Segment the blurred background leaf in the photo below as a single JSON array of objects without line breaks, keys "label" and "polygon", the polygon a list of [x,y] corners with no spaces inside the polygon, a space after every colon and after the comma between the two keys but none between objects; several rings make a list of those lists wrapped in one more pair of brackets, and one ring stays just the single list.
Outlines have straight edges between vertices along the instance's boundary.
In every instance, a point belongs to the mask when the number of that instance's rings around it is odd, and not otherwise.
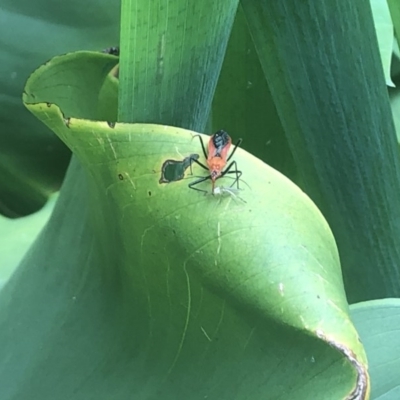
[{"label": "blurred background leaf", "polygon": [[14,219],[10,219],[0,215],[0,252],[1,256],[0,269],[0,289],[2,288],[19,264],[32,244],[47,222],[54,207],[59,194],[54,194],[42,209],[37,212],[22,218]]},{"label": "blurred background leaf", "polygon": [[228,131],[234,138],[243,137],[243,147],[297,183],[298,181],[293,158],[263,72],[245,18],[241,5],[236,16],[225,56],[212,107],[212,128],[210,134],[222,128]]},{"label": "blurred background leaf", "polygon": [[395,33],[398,39],[400,36],[400,3],[396,0],[387,0],[387,4],[388,4],[391,16],[392,21],[394,26]]},{"label": "blurred background leaf", "polygon": [[317,3],[291,1],[267,3],[241,0],[268,83],[291,149],[303,187],[327,218],[338,244],[347,295],[350,302],[400,295],[400,280],[392,278],[399,275],[400,255],[397,239],[400,235],[400,211],[397,200],[400,196],[400,164],[394,127],[369,1],[343,2],[335,0],[323,0]]},{"label": "blurred background leaf", "polygon": [[22,106],[21,95],[26,79],[33,70],[53,56],[71,51],[87,49],[100,51],[105,48],[118,44],[119,34],[120,0],[89,0],[84,2],[74,1],[22,0],[16,1],[2,0],[0,7],[0,213],[12,217],[29,214],[41,208],[53,192],[59,189],[70,158],[70,152],[53,133],[37,120]]},{"label": "blurred background leaf", "polygon": [[359,333],[367,352],[370,366],[371,386],[371,398],[375,400],[396,400],[400,398],[400,376],[398,372],[400,369],[400,360],[399,356],[400,342],[400,299],[383,299],[359,303],[351,306],[351,313],[352,319]]}]

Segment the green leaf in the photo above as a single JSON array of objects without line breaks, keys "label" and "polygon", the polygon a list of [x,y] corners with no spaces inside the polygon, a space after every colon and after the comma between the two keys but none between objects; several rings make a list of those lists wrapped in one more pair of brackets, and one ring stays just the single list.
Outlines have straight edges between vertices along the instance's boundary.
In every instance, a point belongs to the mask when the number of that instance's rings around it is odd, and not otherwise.
[{"label": "green leaf", "polygon": [[351,306],[351,313],[352,319],[359,333],[366,350],[370,365],[371,387],[371,398],[375,400],[397,400],[400,396],[400,377],[398,372],[400,368],[399,350],[400,346],[400,299],[384,299],[382,300],[370,301],[357,304]]},{"label": "green leaf", "polygon": [[83,2],[72,0],[57,3],[46,0],[21,0],[17,2],[10,0],[1,0],[0,45],[0,85],[1,89],[0,104],[0,213],[13,217],[28,214],[38,210],[45,204],[49,196],[60,188],[70,157],[70,152],[54,134],[32,116],[23,106],[21,96],[27,78],[34,69],[55,55],[77,50],[89,49],[100,51],[104,48],[118,44],[119,32],[120,1],[100,0],[91,0]]},{"label": "green leaf", "polygon": [[400,143],[400,90],[397,88],[390,91],[390,99],[393,117],[396,133],[398,143]]},{"label": "green leaf", "polygon": [[[331,233],[321,214],[305,194],[282,175],[240,148],[235,155],[249,186],[240,192],[241,201],[230,196],[210,196],[188,189],[185,179],[167,184],[160,183],[162,165],[166,159],[179,159],[200,150],[198,142],[193,140],[194,132],[162,125],[108,123],[75,118],[73,113],[91,109],[84,104],[90,97],[74,96],[85,76],[76,77],[61,67],[61,58],[36,70],[27,84],[25,99],[28,109],[56,132],[74,152],[78,160],[72,166],[49,224],[19,269],[0,294],[0,369],[7,385],[0,388],[1,399],[27,398],[45,400],[58,393],[58,399],[85,398],[125,400],[127,396],[150,399],[208,399],[321,398],[365,398],[368,388],[365,354],[348,316],[337,250]],[[82,74],[92,74],[89,69],[77,68],[86,58],[67,54],[64,64]],[[56,68],[61,84],[53,80]],[[64,74],[74,80],[65,85]],[[204,172],[195,165],[194,174]],[[37,329],[28,331],[34,320]]]},{"label": "green leaf", "polygon": [[169,0],[165,2],[150,2],[146,0],[123,0],[122,4],[119,108],[119,121],[158,123],[200,130],[205,127],[231,28],[238,4],[238,0],[217,1],[213,0]]},{"label": "green leaf", "polygon": [[400,237],[400,209],[397,204],[400,197],[400,165],[393,122],[381,65],[369,0],[346,2],[336,0],[275,2],[243,0],[242,3],[259,56],[280,117],[304,188],[326,217],[336,238],[341,256],[346,292],[350,302],[388,296],[400,296],[400,281],[392,278],[399,275],[400,253],[396,238]]},{"label": "green leaf", "polygon": [[[309,284],[320,286],[321,299],[316,303],[312,287],[300,287],[296,267],[307,252],[296,252],[290,243],[283,244],[287,271],[277,272],[279,257],[272,263],[267,260],[258,267],[229,245],[237,244],[236,235],[230,234],[227,213],[236,210],[232,206],[221,218],[221,256],[216,266],[215,259],[218,244],[216,228],[211,232],[208,219],[196,227],[209,235],[200,239],[207,244],[199,250],[199,237],[182,209],[159,220],[156,229],[143,230],[143,221],[148,221],[136,205],[139,198],[134,199],[131,207],[119,208],[116,193],[136,194],[128,180],[119,181],[106,192],[94,182],[107,168],[102,169],[94,180],[74,162],[51,221],[14,277],[0,294],[0,338],[2,342],[0,370],[4,383],[0,389],[1,399],[30,398],[44,400],[53,399],[56,391],[58,400],[85,398],[124,400],[128,397],[152,399],[160,398],[215,399],[239,399],[249,397],[257,399],[286,397],[300,399],[318,398],[329,386],[330,390],[324,398],[337,398],[350,391],[357,377],[348,361],[316,337],[315,326],[324,334],[358,347],[356,336],[344,314],[326,300],[322,281],[307,273]],[[192,206],[207,211],[217,208],[215,215],[227,204],[217,205],[213,199],[204,198]],[[276,322],[272,314],[309,326],[300,330]],[[154,191],[147,205],[154,207],[167,201],[172,209],[179,193],[171,200],[164,198],[152,203],[161,193]],[[176,191],[172,184],[164,187],[170,193]],[[285,286],[279,291],[279,274]],[[132,220],[132,212],[139,216]],[[207,245],[209,236],[214,240]],[[135,179],[138,189],[141,183]]]},{"label": "green leaf", "polygon": [[0,236],[2,239],[0,242],[0,252],[1,256],[0,269],[0,289],[2,288],[22,259],[48,220],[54,207],[58,195],[53,195],[43,208],[39,211],[31,215],[22,218],[14,219],[7,218],[0,215]]},{"label": "green leaf", "polygon": [[242,7],[239,7],[232,30],[213,102],[212,125],[212,133],[222,128],[228,132],[234,137],[243,137],[243,147],[297,183],[297,175],[293,159],[278,115],[260,64],[245,18]]},{"label": "green leaf", "polygon": [[393,87],[395,86],[392,81],[390,73],[394,39],[393,25],[388,5],[387,0],[370,0],[373,18],[378,41],[378,44],[383,68],[386,82],[387,85]]},{"label": "green leaf", "polygon": [[98,105],[97,112],[98,110],[99,119],[109,121],[117,121],[118,109],[118,93],[119,83],[118,79],[115,74],[117,74],[119,69],[117,65],[107,76],[102,87],[98,96]]},{"label": "green leaf", "polygon": [[394,38],[394,43],[392,57],[391,74],[393,79],[396,85],[397,84],[398,85],[400,73],[400,50],[398,44],[398,42],[396,38]]},{"label": "green leaf", "polygon": [[[94,52],[81,51],[63,56],[59,56],[55,57],[32,74],[29,80],[29,84],[24,93],[24,101],[35,102],[40,101],[37,99],[46,99],[46,102],[50,104],[56,101],[58,105],[62,108],[66,118],[73,116],[77,118],[97,119],[101,113],[99,110],[100,96],[102,102],[107,101],[106,94],[113,95],[112,91],[103,92],[105,82],[111,69],[118,63],[118,58],[111,55]],[[79,99],[79,103],[73,101],[72,99]],[[101,105],[101,111],[105,107]],[[58,90],[54,90],[57,85]],[[50,70],[52,74],[47,73]]]},{"label": "green leaf", "polygon": [[396,36],[398,39],[400,36],[400,5],[398,1],[396,0],[387,0],[387,4],[388,4],[391,16],[393,23]]}]

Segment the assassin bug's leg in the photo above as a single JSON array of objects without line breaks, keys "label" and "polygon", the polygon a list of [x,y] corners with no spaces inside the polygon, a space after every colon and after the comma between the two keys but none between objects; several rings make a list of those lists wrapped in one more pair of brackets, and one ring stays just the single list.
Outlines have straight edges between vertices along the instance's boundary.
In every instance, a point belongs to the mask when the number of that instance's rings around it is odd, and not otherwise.
[{"label": "assassin bug's leg", "polygon": [[211,175],[208,176],[200,178],[193,182],[188,185],[189,188],[195,190],[206,193],[209,191],[201,189],[194,187],[194,186],[211,178]]},{"label": "assassin bug's leg", "polygon": [[190,167],[191,175],[193,175],[192,168],[192,163],[194,162],[201,166],[204,169],[208,171],[210,169],[196,159],[191,157],[190,158]]},{"label": "assassin bug's leg", "polygon": [[227,162],[232,158],[236,150],[240,145],[242,141],[242,138],[238,139],[238,140],[232,152],[227,159]]},{"label": "assassin bug's leg", "polygon": [[[242,174],[242,171],[238,170],[236,161],[232,161],[226,169],[222,172],[221,177],[225,176],[227,174],[236,174],[236,178],[230,187],[232,187],[236,182],[238,190],[239,188],[239,180]],[[234,165],[235,169],[236,170],[231,170]]]},{"label": "assassin bug's leg", "polygon": [[203,152],[205,159],[209,158],[208,157],[204,144],[202,137],[200,135],[196,135],[192,137],[199,137],[201,144]]}]

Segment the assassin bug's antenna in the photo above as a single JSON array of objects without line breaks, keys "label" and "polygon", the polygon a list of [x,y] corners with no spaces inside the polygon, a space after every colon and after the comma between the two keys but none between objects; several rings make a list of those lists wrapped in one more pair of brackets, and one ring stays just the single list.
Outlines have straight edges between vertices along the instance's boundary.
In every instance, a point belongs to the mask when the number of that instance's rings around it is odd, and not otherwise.
[{"label": "assassin bug's antenna", "polygon": [[192,189],[206,193],[208,191],[194,187],[196,185],[209,179],[212,181],[212,194],[214,194],[215,184],[216,180],[228,174],[236,173],[236,178],[232,185],[237,184],[237,188],[239,189],[239,180],[242,174],[242,172],[238,170],[236,161],[232,161],[225,169],[226,165],[233,156],[237,148],[241,144],[242,139],[238,140],[231,154],[228,157],[228,153],[232,143],[231,139],[227,132],[221,130],[212,135],[208,144],[208,152],[206,151],[202,137],[198,134],[202,148],[204,156],[206,160],[207,166],[195,159],[191,159],[191,161],[196,163],[206,170],[210,172],[208,176],[200,178],[188,185]]}]

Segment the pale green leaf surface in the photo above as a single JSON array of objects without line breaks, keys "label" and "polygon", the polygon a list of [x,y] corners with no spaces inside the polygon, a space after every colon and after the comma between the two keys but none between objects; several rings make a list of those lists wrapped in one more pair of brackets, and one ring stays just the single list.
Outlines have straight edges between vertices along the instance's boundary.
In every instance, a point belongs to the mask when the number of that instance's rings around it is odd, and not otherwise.
[{"label": "pale green leaf surface", "polygon": [[[68,144],[82,165],[74,162],[50,222],[30,253],[0,294],[0,322],[11,329],[0,328],[0,341],[4,344],[0,372],[8,384],[0,389],[5,400],[21,399],[29,393],[31,399],[52,399],[55,391],[64,399],[126,399],[126,395],[146,399],[263,399],[267,396],[276,399],[342,398],[354,391],[366,393],[365,355],[348,316],[337,252],[332,235],[322,216],[306,195],[282,175],[243,150],[238,149],[236,158],[250,187],[244,186],[240,196],[246,203],[233,198],[204,195],[188,188],[186,179],[168,184],[159,184],[162,163],[167,159],[179,159],[200,150],[192,131],[161,125],[107,123],[74,118],[75,113],[88,108],[72,89],[69,102],[54,79],[54,92],[41,97],[41,79],[48,90],[52,68],[60,64],[51,62],[34,73],[35,92],[27,83],[25,98],[28,108]],[[55,104],[63,103],[63,111],[47,101],[51,97]],[[68,66],[71,59],[85,61],[69,54],[65,61]],[[204,174],[202,170],[195,165],[194,174]],[[34,323],[37,329],[26,332]]]},{"label": "pale green leaf surface", "polygon": [[115,70],[119,70],[117,65],[112,71],[106,78],[102,87],[99,92],[98,109],[98,113],[99,119],[109,121],[117,121],[118,109],[118,91],[119,83],[118,79],[114,74]]},{"label": "pale green leaf surface", "polygon": [[391,78],[391,65],[394,37],[394,30],[387,0],[370,0],[373,18],[378,41],[378,43],[381,59],[387,85],[393,87],[395,86]]},{"label": "pale green leaf surface", "polygon": [[371,399],[376,400],[395,400],[400,399],[400,299],[384,299],[359,303],[351,306],[351,317],[359,333],[366,350],[370,366],[371,386]]},{"label": "pale green leaf surface", "polygon": [[41,210],[28,216],[15,219],[11,219],[0,216],[0,290],[2,288],[22,259],[48,220],[54,207],[58,195],[54,194]]},{"label": "pale green leaf surface", "polygon": [[[244,399],[285,398],[308,399],[322,393],[324,398],[334,400],[350,390],[356,378],[348,363],[335,351],[318,339],[288,326],[277,324],[268,311],[300,322],[302,313],[311,330],[317,326],[327,334],[330,330],[317,311],[307,305],[314,289],[300,290],[298,275],[289,271],[299,263],[289,262],[282,294],[273,279],[280,279],[273,263],[253,269],[239,247],[231,248],[232,240],[226,214],[238,208],[231,205],[220,217],[222,222],[220,257],[217,257],[218,242],[216,228],[211,232],[212,221],[207,220],[197,227],[198,218],[187,219],[183,208],[174,206],[168,196],[172,193],[189,191],[169,185],[152,193],[147,206],[153,210],[167,201],[176,213],[159,217],[154,229],[148,226],[147,212],[136,204],[141,202],[129,181],[125,179],[105,192],[98,174],[86,173],[74,162],[50,223],[16,273],[0,294],[0,356],[1,396],[3,400],[53,400],[56,392],[57,399],[108,400],[124,400],[129,397],[144,399]],[[327,320],[336,325],[330,335],[339,338],[341,328],[350,333],[352,329],[341,312],[331,320],[337,309],[325,301],[321,290],[320,307],[328,311]],[[214,215],[227,206],[209,198],[196,201],[197,192],[184,197],[193,205],[189,212],[199,208],[203,211],[215,210]],[[117,195],[130,199],[126,208],[119,208]],[[301,299],[293,314],[290,310],[291,299]],[[132,176],[139,191],[144,183]],[[274,309],[267,311],[265,301],[275,304]],[[107,162],[101,167],[100,176],[111,164]],[[209,237],[198,238],[197,229]],[[285,242],[285,255],[291,245]],[[132,221],[132,211],[139,217]],[[268,278],[268,269],[275,275]]]}]

